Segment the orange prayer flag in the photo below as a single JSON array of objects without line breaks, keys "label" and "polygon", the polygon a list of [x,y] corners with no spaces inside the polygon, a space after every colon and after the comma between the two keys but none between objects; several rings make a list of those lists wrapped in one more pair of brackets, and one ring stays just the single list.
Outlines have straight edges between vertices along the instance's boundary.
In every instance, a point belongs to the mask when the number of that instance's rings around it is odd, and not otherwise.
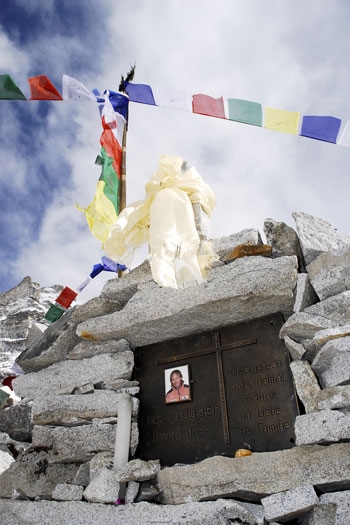
[{"label": "orange prayer flag", "polygon": [[30,100],[63,100],[61,95],[46,75],[40,75],[40,76],[29,78],[28,81],[30,86],[31,96]]}]

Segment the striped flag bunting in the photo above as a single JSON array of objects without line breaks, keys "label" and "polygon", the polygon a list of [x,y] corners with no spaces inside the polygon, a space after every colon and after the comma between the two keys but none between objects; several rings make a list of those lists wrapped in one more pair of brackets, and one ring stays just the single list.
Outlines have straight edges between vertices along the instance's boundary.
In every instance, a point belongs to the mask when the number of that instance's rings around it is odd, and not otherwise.
[{"label": "striped flag bunting", "polygon": [[52,323],[59,319],[69,308],[78,295],[91,281],[93,279],[103,271],[113,272],[118,274],[119,270],[123,272],[127,270],[126,266],[115,262],[107,257],[103,256],[100,263],[94,265],[88,278],[83,281],[77,288],[77,292],[66,286],[56,299],[55,304],[51,304],[49,309],[44,316],[46,320]]},{"label": "striped flag bunting", "polygon": [[[146,84],[137,84],[126,81],[124,86],[126,95],[119,92],[109,91],[109,101],[115,113],[123,116],[126,122],[128,118],[128,105],[122,99],[132,102],[191,112],[196,114],[214,117],[260,127],[271,130],[318,140],[343,146],[350,147],[350,120],[343,120],[332,116],[314,115],[303,115],[299,112],[282,109],[266,107],[258,102],[234,98],[213,97],[206,94],[196,94],[190,95],[184,91],[171,88],[153,87]],[[97,102],[101,113],[105,106],[106,94],[100,95],[97,89],[89,90],[78,80],[67,75],[62,75],[62,96],[47,76],[42,75],[28,79],[31,95],[30,99],[27,99],[15,82],[8,74],[2,74],[0,78],[0,100],[59,100],[92,101]]]}]

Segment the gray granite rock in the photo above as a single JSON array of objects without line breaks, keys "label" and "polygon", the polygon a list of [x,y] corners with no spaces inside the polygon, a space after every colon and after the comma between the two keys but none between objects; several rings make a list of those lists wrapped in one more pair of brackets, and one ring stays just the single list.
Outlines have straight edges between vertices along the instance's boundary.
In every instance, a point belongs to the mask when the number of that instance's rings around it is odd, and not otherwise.
[{"label": "gray granite rock", "polygon": [[140,483],[134,481],[130,481],[127,485],[125,497],[125,504],[135,503],[139,490],[140,486]]},{"label": "gray granite rock", "polygon": [[[113,392],[102,391],[98,391],[90,395],[69,395],[49,396],[37,398],[33,400],[32,415],[33,424],[38,425],[60,425],[72,418],[79,418],[92,420],[94,418],[104,418],[117,415],[118,411],[121,394],[117,394]],[[135,398],[131,398],[132,404],[132,413],[133,417],[137,417],[139,400]]]},{"label": "gray granite rock", "polygon": [[31,441],[32,424],[31,417],[32,407],[30,402],[21,402],[4,410],[0,410],[0,432],[5,432],[13,439],[20,441]]},{"label": "gray granite rock", "polygon": [[16,363],[26,372],[34,372],[46,367],[58,361],[65,359],[66,354],[80,341],[76,334],[76,327],[79,321],[74,319],[73,314],[76,307],[73,307],[65,313],[56,321],[48,327],[39,339],[35,340],[33,344],[22,352],[16,359]]},{"label": "gray granite rock", "polygon": [[334,255],[331,253],[324,253],[320,255],[308,265],[307,270],[312,285],[321,301],[342,292],[350,289],[350,249],[339,255]]},{"label": "gray granite rock", "polygon": [[63,464],[49,464],[49,455],[43,450],[37,451],[33,450],[24,452],[17,457],[15,462],[11,463],[10,467],[0,475],[0,498],[12,498],[14,491],[18,491],[27,497],[33,499],[37,497],[44,499],[51,499],[53,490],[58,483],[71,483],[76,475],[79,466],[73,463]]},{"label": "gray granite rock", "polygon": [[294,431],[295,429],[296,443],[298,445],[306,445],[322,443],[323,444],[350,440],[350,413],[336,410],[322,410],[314,413],[297,416]]},{"label": "gray granite rock", "polygon": [[346,490],[346,491],[323,494],[320,497],[320,502],[323,504],[336,504],[336,525],[349,525],[350,507],[350,490]]},{"label": "gray granite rock", "polygon": [[284,342],[286,347],[289,352],[290,355],[293,360],[301,360],[306,352],[306,348],[300,343],[298,343],[289,337],[289,336],[285,335],[284,338]]},{"label": "gray granite rock", "polygon": [[296,294],[295,303],[293,308],[294,312],[299,312],[304,310],[308,307],[314,304],[319,300],[316,294],[314,289],[311,284],[308,275],[305,273],[299,273],[298,276]]},{"label": "gray granite rock", "polygon": [[74,362],[68,360],[55,363],[48,367],[35,373],[30,373],[20,376],[13,381],[14,388],[18,396],[32,399],[46,395],[59,394],[68,394],[72,393],[74,389],[87,383],[95,384],[104,381],[119,378],[131,379],[134,361],[134,357],[132,351],[127,351],[114,354],[103,354],[86,359],[78,360]]},{"label": "gray granite rock", "polygon": [[306,414],[317,410],[318,406],[318,397],[317,397],[321,390],[316,377],[309,362],[300,360],[298,361],[293,361],[290,365],[294,380],[295,385],[299,399],[303,402]]},{"label": "gray granite rock", "polygon": [[103,451],[105,452],[100,452],[94,455],[88,464],[89,466],[89,477],[90,481],[104,468],[109,468],[110,470],[113,466],[114,455],[112,451]]},{"label": "gray granite rock", "polygon": [[303,312],[295,313],[290,317],[282,327],[280,333],[280,337],[283,338],[287,336],[300,343],[307,339],[312,339],[317,332],[326,328],[336,327],[337,323],[319,315],[310,314],[306,311]]},{"label": "gray granite rock", "polygon": [[318,497],[312,485],[307,486],[300,486],[285,492],[277,493],[262,499],[261,502],[264,508],[264,517],[269,522],[273,521],[284,522],[301,516],[312,509],[319,501]]},{"label": "gray granite rock", "polygon": [[121,279],[112,279],[106,282],[100,296],[111,301],[118,301],[123,307],[137,291],[139,285],[153,280],[150,265],[147,259],[143,263],[128,273],[125,273]]},{"label": "gray granite rock", "polygon": [[272,256],[277,257],[295,255],[298,257],[299,265],[299,271],[303,271],[305,270],[303,258],[299,240],[295,230],[283,222],[278,222],[273,219],[269,218],[264,220],[264,231],[266,238],[267,244],[272,246]]},{"label": "gray granite rock", "polygon": [[62,484],[57,484],[52,493],[52,498],[57,501],[81,501],[84,489],[85,487],[71,484],[61,483]]},{"label": "gray granite rock", "polygon": [[78,326],[77,333],[82,337],[100,340],[126,338],[133,347],[148,344],[190,334],[201,331],[259,317],[279,311],[290,316],[294,303],[294,292],[297,275],[297,257],[282,257],[274,260],[262,257],[246,257],[235,261],[221,268],[210,270],[207,282],[191,288],[176,290],[168,288],[161,288],[154,284],[141,285],[138,291],[129,301],[122,311],[110,315],[88,320]]},{"label": "gray granite rock", "polygon": [[350,238],[340,233],[327,222],[324,220],[302,212],[294,212],[292,215],[296,223],[297,232],[306,264],[308,265],[321,254],[325,252],[329,252],[333,254],[339,254],[350,248]]},{"label": "gray granite rock", "polygon": [[224,237],[212,239],[212,244],[214,252],[218,254],[221,259],[225,256],[232,252],[234,248],[241,244],[249,243],[255,245],[263,245],[262,240],[259,231],[256,229],[245,229],[240,232],[229,235]]},{"label": "gray granite rock", "polygon": [[317,404],[319,410],[331,409],[337,409],[350,408],[350,384],[345,386],[339,386],[329,387],[322,390],[317,396]]},{"label": "gray granite rock", "polygon": [[316,504],[313,508],[304,518],[299,519],[300,525],[336,525],[336,514],[337,508],[336,504]]},{"label": "gray granite rock", "polygon": [[311,364],[312,368],[318,377],[321,385],[323,388],[337,385],[345,385],[350,383],[350,336],[331,340],[327,342],[317,354]]},{"label": "gray granite rock", "polygon": [[91,383],[86,383],[86,384],[76,387],[72,392],[72,394],[77,395],[83,395],[90,394],[94,393],[95,389],[93,384]]},{"label": "gray granite rock", "polygon": [[321,330],[314,335],[313,342],[318,351],[326,342],[334,339],[338,339],[343,337],[350,336],[350,324],[345,324],[347,325],[338,326],[329,329]]},{"label": "gray granite rock", "polygon": [[[50,462],[55,463],[84,462],[90,460],[97,452],[108,451],[113,452],[115,447],[116,431],[116,425],[86,425],[75,427],[55,427],[35,425],[33,431],[33,438],[32,445],[36,448],[44,448],[50,451]],[[137,446],[138,436],[137,426],[134,422],[131,427],[130,449],[130,454],[133,455]]]},{"label": "gray granite rock", "polygon": [[111,470],[104,467],[97,474],[86,488],[83,493],[84,498],[89,502],[100,503],[115,503],[118,498],[120,486],[115,473]]},{"label": "gray granite rock", "polygon": [[67,359],[82,359],[91,357],[102,354],[110,353],[110,354],[118,352],[130,350],[129,342],[124,339],[122,339],[117,341],[113,340],[105,341],[101,342],[84,340],[79,342],[66,356]]},{"label": "gray granite rock", "polygon": [[350,324],[350,291],[347,290],[313,305],[307,308],[306,308],[305,312],[314,315],[320,316],[330,320],[334,322],[338,325],[343,325]]},{"label": "gray granite rock", "polygon": [[302,485],[311,485],[324,491],[350,488],[350,443],[342,443],[328,446],[313,445],[309,446],[301,446],[282,451],[259,453],[254,453],[250,456],[232,459],[219,456],[209,458],[199,463],[192,465],[168,467],[161,470],[157,476],[159,487],[161,491],[160,498],[163,503],[170,504],[178,504],[188,501],[198,501],[212,498],[227,497],[236,497],[250,501],[259,501],[262,497],[292,489]]},{"label": "gray granite rock", "polygon": [[230,500],[219,500],[214,502],[191,503],[176,506],[170,505],[159,505],[146,502],[119,506],[88,503],[84,502],[55,502],[39,501],[35,502],[17,501],[1,501],[2,511],[6,518],[6,525],[17,525],[24,523],[32,523],[36,525],[48,525],[48,516],[50,516],[51,524],[58,525],[66,525],[70,523],[77,525],[119,525],[170,524],[207,525],[231,523],[243,523],[247,525],[256,525],[257,521],[252,513],[245,509],[241,503]]},{"label": "gray granite rock", "polygon": [[149,480],[154,478],[161,468],[158,460],[143,461],[139,459],[135,459],[128,462],[122,469],[118,470],[117,475],[119,482],[139,481],[138,482]]},{"label": "gray granite rock", "polygon": [[12,455],[8,452],[4,451],[0,449],[0,474],[1,474],[10,467],[11,463],[15,462],[14,461],[14,459]]}]

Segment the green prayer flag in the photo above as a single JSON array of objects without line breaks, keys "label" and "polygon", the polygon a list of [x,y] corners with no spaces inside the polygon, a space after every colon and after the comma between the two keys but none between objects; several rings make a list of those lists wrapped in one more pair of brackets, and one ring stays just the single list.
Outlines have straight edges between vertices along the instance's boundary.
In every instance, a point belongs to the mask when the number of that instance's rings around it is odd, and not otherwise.
[{"label": "green prayer flag", "polygon": [[55,305],[51,305],[49,309],[46,313],[44,317],[50,322],[52,323],[53,322],[60,318],[66,310],[66,309],[59,307],[61,306]]},{"label": "green prayer flag", "polygon": [[231,98],[227,100],[228,104],[229,114],[229,119],[235,121],[257,126],[262,127],[262,107],[260,103],[253,102],[245,100],[237,99],[233,99]]},{"label": "green prayer flag", "polygon": [[26,100],[26,98],[22,92],[15,83],[8,73],[4,75],[0,75],[0,99],[13,100]]},{"label": "green prayer flag", "polygon": [[114,159],[109,157],[104,147],[102,147],[99,156],[97,156],[95,163],[102,166],[102,172],[99,180],[104,181],[105,185],[104,184],[103,192],[113,205],[115,210],[118,215],[119,211],[119,181],[118,176],[115,170],[113,165]]}]

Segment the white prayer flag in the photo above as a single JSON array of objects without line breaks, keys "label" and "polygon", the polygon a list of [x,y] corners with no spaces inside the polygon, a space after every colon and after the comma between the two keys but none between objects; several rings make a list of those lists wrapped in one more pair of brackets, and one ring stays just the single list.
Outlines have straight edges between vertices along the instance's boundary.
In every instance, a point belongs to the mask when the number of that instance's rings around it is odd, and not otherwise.
[{"label": "white prayer flag", "polygon": [[76,79],[66,75],[63,75],[62,80],[62,89],[63,99],[69,99],[79,101],[92,101],[96,102],[96,96],[84,86],[81,82]]},{"label": "white prayer flag", "polygon": [[338,145],[340,145],[350,147],[350,121],[347,121],[343,131],[342,132],[338,141]]},{"label": "white prayer flag", "polygon": [[169,88],[155,87],[157,88],[152,88],[153,94],[157,105],[159,106],[186,111],[191,111],[191,105],[190,98],[185,91],[181,91]]}]

